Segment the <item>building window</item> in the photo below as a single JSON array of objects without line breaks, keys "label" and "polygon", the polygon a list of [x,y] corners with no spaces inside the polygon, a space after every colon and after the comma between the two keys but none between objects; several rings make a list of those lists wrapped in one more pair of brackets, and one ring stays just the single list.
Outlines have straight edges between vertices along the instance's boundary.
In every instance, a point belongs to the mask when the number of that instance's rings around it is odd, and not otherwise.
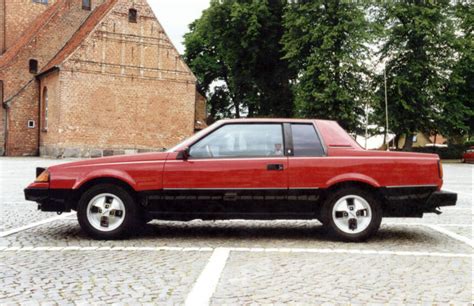
[{"label": "building window", "polygon": [[82,0],[82,9],[87,10],[91,10],[91,0]]},{"label": "building window", "polygon": [[28,128],[32,129],[35,128],[35,121],[33,120],[28,120],[28,124],[27,122]]},{"label": "building window", "polygon": [[36,74],[38,71],[38,61],[34,59],[30,59],[29,62],[29,72],[33,74]]},{"label": "building window", "polygon": [[137,23],[137,10],[132,8],[128,10],[130,11],[129,12],[128,16],[129,22],[133,23]]},{"label": "building window", "polygon": [[48,127],[48,104],[49,100],[48,95],[48,91],[47,87],[44,87],[43,91],[42,100],[42,112],[41,116],[42,120],[42,129],[43,131],[47,131]]},{"label": "building window", "polygon": [[48,4],[48,0],[32,0],[32,2],[36,3],[47,4]]}]

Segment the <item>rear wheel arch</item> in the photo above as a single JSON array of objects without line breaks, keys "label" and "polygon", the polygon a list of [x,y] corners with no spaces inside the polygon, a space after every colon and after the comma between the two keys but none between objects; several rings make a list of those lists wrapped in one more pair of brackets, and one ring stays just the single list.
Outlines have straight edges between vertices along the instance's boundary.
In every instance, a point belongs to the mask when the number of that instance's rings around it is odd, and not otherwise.
[{"label": "rear wheel arch", "polygon": [[322,195],[322,199],[323,201],[331,194],[341,189],[354,188],[360,189],[371,193],[378,199],[383,207],[384,198],[380,187],[365,182],[353,180],[349,180],[347,181],[342,181],[331,185],[325,189]]},{"label": "rear wheel arch", "polygon": [[385,204],[385,199],[382,190],[378,187],[370,184],[366,182],[351,180],[341,181],[331,185],[326,188],[322,190],[317,211],[316,212],[318,219],[322,222],[324,221],[321,212],[323,205],[330,196],[335,193],[341,190],[354,188],[371,193],[375,199],[379,202],[381,208],[383,211]]}]

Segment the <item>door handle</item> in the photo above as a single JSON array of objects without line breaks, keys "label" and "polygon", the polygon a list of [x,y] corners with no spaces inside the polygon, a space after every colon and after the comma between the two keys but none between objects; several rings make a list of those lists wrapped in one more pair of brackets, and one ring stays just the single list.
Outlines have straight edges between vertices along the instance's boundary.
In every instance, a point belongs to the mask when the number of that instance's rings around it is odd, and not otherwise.
[{"label": "door handle", "polygon": [[268,164],[267,166],[267,170],[270,171],[283,171],[284,169],[284,165],[282,164]]}]

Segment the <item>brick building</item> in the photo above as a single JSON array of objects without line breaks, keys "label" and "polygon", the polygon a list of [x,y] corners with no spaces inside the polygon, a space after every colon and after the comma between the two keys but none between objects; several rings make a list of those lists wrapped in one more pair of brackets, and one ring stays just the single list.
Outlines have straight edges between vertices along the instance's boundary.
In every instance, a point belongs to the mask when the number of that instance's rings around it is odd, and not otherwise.
[{"label": "brick building", "polygon": [[0,154],[12,156],[30,155],[63,156],[97,156],[160,149],[169,147],[191,134],[205,122],[205,99],[196,92],[196,79],[175,49],[145,0],[0,0],[0,73],[0,96],[2,100],[2,112],[0,120]]}]

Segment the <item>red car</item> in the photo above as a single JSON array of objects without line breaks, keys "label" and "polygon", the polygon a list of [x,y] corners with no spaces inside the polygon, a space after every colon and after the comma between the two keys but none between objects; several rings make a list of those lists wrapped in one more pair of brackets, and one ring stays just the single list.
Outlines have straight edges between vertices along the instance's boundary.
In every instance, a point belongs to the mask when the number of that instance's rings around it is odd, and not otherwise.
[{"label": "red car", "polygon": [[462,162],[467,163],[474,163],[474,146],[472,146],[463,153]]},{"label": "red car", "polygon": [[422,217],[424,213],[440,213],[436,208],[456,204],[457,194],[440,190],[442,185],[442,166],[437,155],[428,154],[363,150],[335,121],[283,119],[241,119],[219,121],[165,152],[101,158],[62,164],[45,169],[37,168],[37,180],[25,189],[25,199],[38,202],[40,210],[63,212],[76,211],[80,225],[90,236],[100,239],[114,239],[131,232],[136,227],[152,219],[172,220],[215,219],[319,219],[336,237],[349,241],[365,240],[376,232],[380,225],[382,217]]}]

